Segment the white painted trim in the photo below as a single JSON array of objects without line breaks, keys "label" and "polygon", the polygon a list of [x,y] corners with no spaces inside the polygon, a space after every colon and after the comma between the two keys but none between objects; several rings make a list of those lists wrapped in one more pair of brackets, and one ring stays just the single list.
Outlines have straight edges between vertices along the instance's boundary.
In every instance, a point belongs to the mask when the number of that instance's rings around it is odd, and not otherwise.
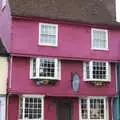
[{"label": "white painted trim", "polygon": [[106,120],[109,120],[109,110],[110,112],[109,105],[109,101],[107,96],[106,101],[106,105],[107,109],[106,107],[107,111],[106,114],[107,112],[106,118],[107,116]]},{"label": "white painted trim", "polygon": [[40,58],[36,58],[36,77],[39,78],[39,74],[40,62]]},{"label": "white painted trim", "polygon": [[93,72],[93,61],[90,61],[89,67],[90,73],[90,79],[92,80],[94,81],[96,79],[93,80],[93,75],[92,70]]},{"label": "white painted trim", "polygon": [[112,78],[111,77],[112,70],[111,72],[112,68],[111,67],[111,63],[108,63],[108,68],[109,66],[108,74],[109,80],[110,82]]},{"label": "white painted trim", "polygon": [[42,96],[41,99],[41,105],[42,103],[41,112],[42,112],[41,115],[42,115],[41,120],[44,120],[44,96]]},{"label": "white painted trim", "polygon": [[79,115],[79,120],[82,118],[81,113],[81,99],[79,97],[79,113],[78,111]]},{"label": "white painted trim", "polygon": [[[39,23],[39,43],[37,44],[44,46],[58,47],[58,24],[54,24],[46,23]],[[41,33],[41,25],[55,26],[56,28],[56,41],[55,45],[46,43],[41,43],[40,40],[41,35],[40,37]]]},{"label": "white painted trim", "polygon": [[[109,50],[108,47],[108,30],[104,29],[91,28],[91,49],[94,50],[100,50],[103,51],[101,50],[105,51]],[[104,31],[106,35],[106,47],[104,48],[94,48],[93,43],[93,31]]]},{"label": "white painted trim", "polygon": [[86,81],[86,62],[83,62],[83,80]]},{"label": "white painted trim", "polygon": [[24,94],[20,96],[25,97],[30,97],[37,98],[35,97],[40,98],[44,98],[46,96],[44,95],[32,94]]},{"label": "white painted trim", "polygon": [[24,118],[25,114],[25,97],[23,97],[22,100],[23,104],[22,102],[23,113],[22,111],[23,115],[23,119],[26,119]]},{"label": "white painted trim", "polygon": [[30,73],[29,71],[30,80],[32,78],[33,68],[32,63],[32,59],[30,57],[30,64],[29,69]]},{"label": "white painted trim", "polygon": [[88,115],[88,119],[90,120],[90,98],[85,99],[87,100],[87,107]]},{"label": "white painted trim", "polygon": [[[108,104],[107,104],[107,100],[106,99],[104,99],[104,109],[105,111],[104,111],[104,114],[105,114],[105,120],[107,120],[108,117],[108,114],[107,114],[108,113]],[[106,110],[105,110],[106,109]]]},{"label": "white painted trim", "polygon": [[61,80],[61,61],[59,59],[58,63],[59,61],[58,66],[59,67],[58,70],[59,68],[58,73],[59,71],[58,76],[58,80]]}]

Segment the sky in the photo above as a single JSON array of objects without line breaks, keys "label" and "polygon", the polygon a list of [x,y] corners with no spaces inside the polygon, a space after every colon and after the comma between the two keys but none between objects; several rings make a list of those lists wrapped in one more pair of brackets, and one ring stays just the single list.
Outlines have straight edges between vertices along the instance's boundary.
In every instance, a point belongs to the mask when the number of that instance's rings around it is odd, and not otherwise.
[{"label": "sky", "polygon": [[120,22],[120,0],[116,0],[116,18],[117,22]]}]

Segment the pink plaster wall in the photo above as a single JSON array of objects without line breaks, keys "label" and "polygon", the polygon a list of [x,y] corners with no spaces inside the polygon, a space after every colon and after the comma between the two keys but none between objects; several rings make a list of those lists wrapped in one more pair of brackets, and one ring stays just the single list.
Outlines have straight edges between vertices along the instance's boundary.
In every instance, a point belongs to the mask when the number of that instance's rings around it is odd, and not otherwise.
[{"label": "pink plaster wall", "polygon": [[[79,98],[71,98],[63,97],[65,98],[59,97],[45,97],[44,106],[44,120],[57,120],[56,114],[57,110],[56,103],[59,101],[67,102],[69,101],[70,103],[70,100],[73,107],[72,108],[72,120],[82,120],[78,117],[80,116],[79,109],[80,111],[79,106]],[[19,97],[17,95],[13,95],[9,97],[8,112],[8,120],[18,120],[19,118]],[[108,98],[109,114],[108,112],[109,118],[109,120],[112,120],[111,104],[111,99]]]},{"label": "pink plaster wall", "polygon": [[[92,50],[91,49],[91,27],[80,25],[75,25],[56,22],[58,25],[58,47],[54,47],[42,46],[38,45],[38,37],[39,31],[38,33],[39,22],[42,22],[40,21],[36,21],[18,20],[14,20],[13,23],[13,38],[12,45],[13,43],[12,49],[12,53],[31,56],[34,55],[38,56],[40,55],[49,56],[53,56],[69,58],[86,59],[101,59],[105,60],[114,61],[120,60],[120,52],[119,54],[120,48],[120,31],[113,29],[108,28],[109,30],[108,37],[109,41],[108,46],[109,46],[109,50],[108,51]],[[51,22],[53,23],[55,21]]]},{"label": "pink plaster wall", "polygon": [[[61,80],[56,83],[55,85],[51,86],[43,86],[37,85],[29,78],[30,62],[30,58],[20,57],[14,57],[13,60],[12,72],[11,81],[8,82],[12,85],[8,87],[9,93],[28,94],[44,94],[50,96],[95,96],[110,96],[115,95],[116,91],[115,88],[116,83],[115,82],[115,67],[113,62],[111,65],[112,70],[111,73],[111,82],[100,88],[93,87],[92,85],[88,83],[83,81],[83,66],[82,62],[78,61],[67,61],[62,60],[61,67]],[[80,88],[79,92],[73,92],[72,88],[71,87],[71,72],[77,72],[80,76]]]},{"label": "pink plaster wall", "polygon": [[[72,101],[73,107],[74,105],[73,109],[73,113],[72,115],[74,115],[71,117],[75,118],[72,120],[78,120],[79,118],[79,102],[78,100],[80,99],[76,98],[61,98],[57,97],[59,98],[53,97],[45,97],[44,104],[44,120],[57,120],[57,116],[56,113],[57,111],[56,106],[56,102],[60,100],[63,100],[64,103],[66,99],[67,103],[68,101]],[[8,120],[18,120],[19,118],[19,96],[15,95],[13,95],[9,97],[8,112]]]},{"label": "pink plaster wall", "polygon": [[11,17],[9,5],[7,0],[7,4],[5,8],[3,9],[1,9],[2,5],[2,3],[1,5],[2,0],[0,0],[0,38],[2,41],[5,47],[9,52],[10,48],[11,42],[10,44],[11,36]]}]

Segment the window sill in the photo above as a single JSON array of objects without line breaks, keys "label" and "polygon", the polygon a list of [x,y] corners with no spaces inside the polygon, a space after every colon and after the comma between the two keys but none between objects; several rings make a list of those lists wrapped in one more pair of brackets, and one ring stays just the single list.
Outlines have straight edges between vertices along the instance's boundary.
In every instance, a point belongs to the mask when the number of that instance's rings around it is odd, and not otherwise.
[{"label": "window sill", "polygon": [[36,80],[60,80],[60,78],[51,78],[47,77],[49,78],[39,77],[41,78],[37,77],[32,77],[29,79]]},{"label": "window sill", "polygon": [[111,80],[100,80],[94,79],[96,80],[85,79],[84,82],[111,82]]},{"label": "window sill", "polygon": [[39,43],[38,45],[42,47],[58,47],[58,45],[56,45],[44,44]]},{"label": "window sill", "polygon": [[109,51],[109,49],[105,48],[107,49],[101,49],[95,48],[91,48],[92,50],[97,51]]}]

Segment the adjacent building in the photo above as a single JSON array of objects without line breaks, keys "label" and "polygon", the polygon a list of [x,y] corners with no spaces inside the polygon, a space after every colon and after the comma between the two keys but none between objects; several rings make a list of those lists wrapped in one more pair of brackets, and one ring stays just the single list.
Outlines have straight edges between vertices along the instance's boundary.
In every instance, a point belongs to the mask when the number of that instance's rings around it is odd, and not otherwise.
[{"label": "adjacent building", "polygon": [[8,49],[7,45],[9,42],[11,38],[10,35],[11,37],[11,17],[10,12],[9,5],[7,1],[8,0],[0,0],[0,120],[6,120],[7,116],[6,118],[7,113],[6,110],[7,112],[6,106],[7,108],[7,89],[8,73],[8,62],[9,56],[8,52],[7,52],[9,48]]},{"label": "adjacent building", "polygon": [[6,103],[7,93],[7,87],[8,73],[8,55],[5,50],[0,40],[0,120],[5,120],[6,118],[6,105],[7,101]]}]

